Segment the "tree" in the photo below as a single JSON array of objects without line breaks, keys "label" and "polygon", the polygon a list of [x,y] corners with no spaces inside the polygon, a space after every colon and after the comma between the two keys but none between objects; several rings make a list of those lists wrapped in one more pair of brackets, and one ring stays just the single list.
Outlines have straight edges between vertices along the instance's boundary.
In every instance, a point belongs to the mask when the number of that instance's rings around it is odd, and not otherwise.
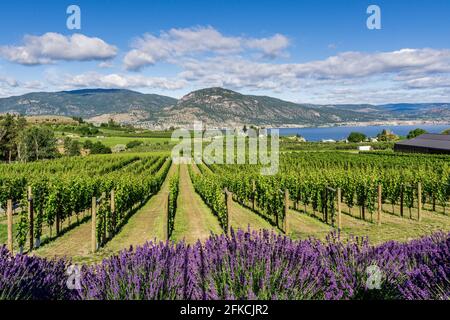
[{"label": "tree", "polygon": [[32,126],[22,131],[20,135],[19,140],[17,147],[17,151],[19,160],[24,161],[33,161],[42,159],[53,158],[56,156],[56,140],[54,134],[52,130],[46,127]]},{"label": "tree", "polygon": [[84,123],[84,119],[83,121],[82,117],[77,117],[75,116],[71,118],[74,119],[72,120],[79,122],[77,123],[82,124]]},{"label": "tree", "polygon": [[350,142],[357,143],[365,141],[367,137],[365,134],[357,132],[351,132],[347,139]]},{"label": "tree", "polygon": [[441,133],[443,134],[450,135],[450,129],[446,129],[448,130],[445,130]]},{"label": "tree", "polygon": [[88,150],[92,149],[93,145],[93,142],[90,140],[86,140],[83,144],[83,148],[86,149],[90,149]]},{"label": "tree", "polygon": [[137,147],[143,144],[143,141],[135,140],[133,140],[131,141],[126,144],[126,148],[129,149],[133,149],[131,148]]},{"label": "tree", "polygon": [[17,148],[18,138],[20,133],[26,126],[26,121],[24,117],[20,116],[15,116],[8,114],[4,116],[0,116],[0,159],[6,160],[10,161],[16,158],[17,154]]},{"label": "tree", "polygon": [[408,133],[407,138],[408,139],[412,139],[423,134],[429,133],[426,130],[419,128],[416,129],[412,130]]},{"label": "tree", "polygon": [[71,139],[72,138],[66,137],[64,140],[64,151],[67,156],[79,156],[81,153],[81,145],[79,141]]},{"label": "tree", "polygon": [[96,142],[95,144],[94,142],[90,150],[91,152],[91,154],[108,154],[112,153],[112,149],[106,146],[100,142]]},{"label": "tree", "polygon": [[393,133],[393,132],[389,130],[383,129],[382,132],[377,135],[378,142],[379,141],[394,141],[399,139],[399,137]]}]

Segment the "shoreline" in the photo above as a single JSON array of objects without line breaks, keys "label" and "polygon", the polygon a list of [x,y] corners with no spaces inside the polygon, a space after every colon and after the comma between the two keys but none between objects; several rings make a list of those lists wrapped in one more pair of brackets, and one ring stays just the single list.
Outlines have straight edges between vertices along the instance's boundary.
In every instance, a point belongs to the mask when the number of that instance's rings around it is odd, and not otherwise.
[{"label": "shoreline", "polygon": [[397,126],[434,125],[448,125],[450,130],[450,121],[445,121],[437,120],[439,121],[431,120],[392,120],[390,121],[380,121],[358,122],[351,122],[331,124],[315,126],[297,125],[266,126],[265,128],[270,129],[291,129],[320,128],[346,127],[356,127],[377,126],[381,127],[386,126]]}]

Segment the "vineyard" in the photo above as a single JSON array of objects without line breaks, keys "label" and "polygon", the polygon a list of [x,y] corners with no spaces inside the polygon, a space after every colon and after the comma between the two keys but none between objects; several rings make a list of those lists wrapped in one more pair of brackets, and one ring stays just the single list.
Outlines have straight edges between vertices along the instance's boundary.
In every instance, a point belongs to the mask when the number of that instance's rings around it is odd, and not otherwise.
[{"label": "vineyard", "polygon": [[444,156],[393,155],[384,153],[364,153],[358,154],[325,152],[288,152],[281,155],[279,172],[273,176],[260,176],[261,165],[173,165],[167,154],[149,153],[123,154],[68,158],[24,164],[0,165],[0,204],[3,209],[0,215],[0,241],[16,251],[49,257],[67,255],[81,261],[97,261],[128,247],[143,244],[149,240],[186,240],[189,244],[207,238],[211,232],[229,234],[232,229],[265,229],[297,239],[312,236],[323,239],[333,230],[340,231],[343,236],[368,236],[377,243],[392,239],[406,240],[450,228],[449,206],[450,190],[450,160]]},{"label": "vineyard", "polygon": [[[273,176],[260,176],[261,165],[173,164],[167,153],[149,153],[123,154],[69,158],[23,164],[0,165],[0,242],[8,245],[2,249],[4,268],[13,268],[10,251],[28,254],[41,266],[50,266],[49,262],[40,258],[70,258],[74,261],[86,264],[84,289],[76,295],[66,291],[58,293],[67,298],[103,299],[105,294],[118,298],[182,297],[170,291],[168,283],[160,283],[157,276],[153,281],[160,286],[155,292],[146,290],[131,294],[124,275],[113,281],[123,282],[123,291],[111,290],[109,281],[98,279],[104,268],[118,269],[116,256],[145,270],[163,270],[158,263],[174,265],[175,271],[183,264],[185,280],[197,287],[189,298],[198,299],[202,294],[213,300],[216,295],[224,299],[244,297],[265,299],[274,295],[283,298],[347,298],[368,294],[360,284],[350,284],[351,291],[327,291],[327,282],[334,275],[317,263],[328,257],[328,250],[354,250],[356,259],[360,251],[379,250],[364,244],[361,248],[352,240],[354,236],[368,236],[370,241],[385,249],[387,240],[400,240],[409,244],[398,244],[400,249],[426,253],[420,244],[409,241],[425,236],[436,235],[419,241],[446,251],[445,245],[449,230],[450,162],[448,157],[407,155],[401,156],[382,153],[288,152],[281,155],[279,172]],[[297,247],[313,252],[322,251],[311,264],[303,267],[311,271],[313,276],[297,280],[316,284],[316,290],[312,295],[301,289],[287,285],[285,291],[276,291],[272,285],[263,285],[253,293],[245,283],[233,281],[228,288],[222,286],[223,277],[233,278],[220,269],[225,261],[221,251],[231,250],[228,255],[236,260],[232,265],[243,266],[232,272],[247,277],[253,269],[264,270],[267,257],[261,259],[259,245],[264,252],[275,250],[269,243],[288,251],[279,261],[283,266],[280,272],[291,272],[291,259],[302,266],[290,252]],[[406,281],[387,284],[397,288],[393,296],[402,298],[419,297]],[[384,266],[386,272],[400,272],[409,278],[418,262],[402,256],[404,260],[401,271],[391,264]],[[254,267],[247,269],[248,262],[241,257],[257,254]],[[199,278],[214,284],[212,291],[203,291]],[[420,297],[446,297],[431,289]],[[197,275],[199,259],[209,266]],[[21,272],[32,273],[34,269],[25,267],[16,273],[18,280]],[[144,289],[148,284],[137,272],[140,285]],[[292,242],[310,237],[324,241]],[[241,245],[240,253],[225,244]],[[55,260],[59,267],[64,267],[66,260]],[[260,281],[274,281],[267,274]],[[171,279],[172,273],[166,270],[167,274],[162,279]],[[105,285],[94,292],[89,290],[101,284]],[[438,277],[436,281],[441,285],[446,281]],[[273,270],[275,277],[286,277]],[[428,261],[440,261],[439,255]],[[320,272],[327,272],[328,276],[319,277]],[[330,260],[330,270],[334,268],[334,262]],[[362,266],[356,272],[364,273]]]},{"label": "vineyard", "polygon": [[129,155],[111,157],[105,156],[95,156],[86,158],[64,159],[48,162],[25,164],[4,165],[0,166],[0,196],[2,208],[15,212],[17,244],[21,251],[25,250],[27,237],[30,243],[29,250],[37,249],[44,243],[54,239],[64,232],[63,227],[66,222],[66,229],[70,228],[84,220],[89,219],[92,214],[92,208],[96,207],[96,240],[100,246],[114,235],[136,207],[143,204],[151,195],[156,193],[165,179],[171,161],[162,156]]},{"label": "vineyard", "polygon": [[[335,217],[338,189],[340,194],[339,202],[346,207],[348,215],[355,215],[354,208],[358,208],[360,219],[374,221],[373,215],[378,209],[379,204],[391,206],[390,213],[395,214],[396,208],[400,206],[399,215],[420,220],[420,216],[412,216],[413,209],[427,210],[446,215],[450,197],[450,162],[448,157],[396,156],[381,154],[362,154],[358,155],[341,153],[338,157],[333,153],[322,152],[318,153],[308,153],[295,152],[282,154],[279,174],[272,176],[259,176],[260,166],[240,165],[212,165],[211,169],[216,173],[216,181],[220,181],[218,189],[226,187],[231,191],[238,202],[251,208],[271,220],[279,227],[284,219],[286,206],[307,213],[309,209],[314,217],[318,213],[325,214],[323,221],[335,224]],[[289,197],[284,196],[285,189],[289,193]],[[384,206],[383,210],[389,210]]]}]

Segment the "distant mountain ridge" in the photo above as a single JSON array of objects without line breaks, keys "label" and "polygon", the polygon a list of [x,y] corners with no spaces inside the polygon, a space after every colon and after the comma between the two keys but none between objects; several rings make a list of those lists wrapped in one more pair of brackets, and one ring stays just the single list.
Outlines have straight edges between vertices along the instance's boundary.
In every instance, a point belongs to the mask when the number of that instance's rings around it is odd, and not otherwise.
[{"label": "distant mountain ridge", "polygon": [[80,90],[53,92],[42,92],[30,93],[20,96],[5,98],[0,99],[0,113],[14,112],[26,115],[49,115],[80,116],[87,118],[103,114],[116,113],[126,113],[136,111],[146,112],[150,115],[158,111],[163,107],[176,103],[177,99],[165,96],[153,94],[143,94],[135,91],[120,89],[84,89]]},{"label": "distant mountain ridge", "polygon": [[450,103],[392,104],[379,105],[361,104],[331,104],[327,105],[299,104],[267,96],[246,95],[230,90],[216,87],[193,91],[180,99],[154,94],[144,94],[136,91],[121,89],[85,89],[55,92],[37,92],[14,97],[0,98],[0,113],[18,113],[26,115],[46,115],[79,116],[97,122],[107,121],[110,117],[122,122],[150,128],[191,125],[196,121],[202,121],[210,126],[220,127],[247,124],[270,126],[311,126],[366,122],[401,120],[415,120],[450,121]]}]

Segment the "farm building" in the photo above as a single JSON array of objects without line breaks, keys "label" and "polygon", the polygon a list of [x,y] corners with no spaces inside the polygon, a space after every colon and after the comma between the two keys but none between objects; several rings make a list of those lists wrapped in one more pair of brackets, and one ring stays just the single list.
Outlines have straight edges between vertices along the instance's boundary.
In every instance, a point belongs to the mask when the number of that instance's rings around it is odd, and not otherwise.
[{"label": "farm building", "polygon": [[424,134],[412,139],[403,141],[396,143],[394,147],[394,151],[399,152],[421,153],[444,154],[450,154],[450,135],[438,134]]},{"label": "farm building", "polygon": [[372,146],[358,146],[358,150],[361,151],[371,151],[373,149]]}]

